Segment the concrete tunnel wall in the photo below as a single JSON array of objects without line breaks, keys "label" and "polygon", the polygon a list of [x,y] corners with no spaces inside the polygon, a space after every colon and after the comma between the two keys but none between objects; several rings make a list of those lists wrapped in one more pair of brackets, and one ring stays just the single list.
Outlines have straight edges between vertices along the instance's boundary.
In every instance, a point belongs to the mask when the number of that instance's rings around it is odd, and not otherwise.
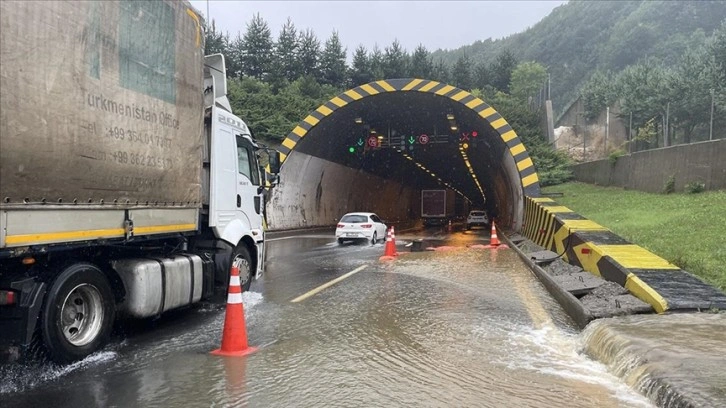
[{"label": "concrete tunnel wall", "polygon": [[335,225],[344,213],[357,211],[375,211],[384,220],[390,224],[408,221],[417,217],[420,212],[414,204],[419,200],[419,190],[404,186],[392,180],[388,180],[357,170],[301,153],[297,152],[286,160],[286,164],[280,176],[281,180],[280,184],[272,190],[272,194],[267,207],[268,214],[267,218],[270,230],[283,230],[327,226]]},{"label": "concrete tunnel wall", "polygon": [[269,230],[280,230],[334,225],[344,212],[366,210],[375,211],[385,220],[416,221],[420,216],[420,187],[401,185],[402,181],[391,180],[322,158],[301,152],[296,146],[307,134],[309,138],[328,138],[330,133],[315,132],[319,124],[329,123],[330,118],[344,117],[364,99],[371,100],[393,94],[426,94],[439,101],[448,101],[449,106],[457,106],[475,117],[477,122],[490,130],[489,140],[501,155],[493,156],[489,172],[486,207],[498,220],[498,225],[518,231],[522,226],[524,215],[524,196],[539,197],[539,182],[533,163],[520,139],[502,116],[482,100],[461,89],[434,81],[419,79],[394,79],[372,82],[344,92],[322,105],[305,118],[290,132],[280,148],[283,161],[280,184],[273,191],[266,207]]}]

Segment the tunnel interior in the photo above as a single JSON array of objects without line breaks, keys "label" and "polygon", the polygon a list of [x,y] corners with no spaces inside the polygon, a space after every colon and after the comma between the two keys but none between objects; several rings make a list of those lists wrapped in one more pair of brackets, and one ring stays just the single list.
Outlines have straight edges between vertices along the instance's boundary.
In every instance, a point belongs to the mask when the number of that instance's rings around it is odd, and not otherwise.
[{"label": "tunnel interior", "polygon": [[[470,209],[485,209],[498,225],[517,229],[521,228],[523,195],[539,196],[539,186],[533,164],[521,142],[504,118],[483,101],[460,89],[433,81],[414,79],[400,79],[374,82],[342,93],[311,113],[288,136],[281,148],[284,157],[280,185],[275,188],[268,210],[271,229],[333,225],[341,214],[351,211],[374,211],[385,218],[403,222],[413,222],[420,218],[420,190],[445,189],[456,196],[456,215],[465,216]],[[303,216],[299,226],[293,220],[296,212]]]}]

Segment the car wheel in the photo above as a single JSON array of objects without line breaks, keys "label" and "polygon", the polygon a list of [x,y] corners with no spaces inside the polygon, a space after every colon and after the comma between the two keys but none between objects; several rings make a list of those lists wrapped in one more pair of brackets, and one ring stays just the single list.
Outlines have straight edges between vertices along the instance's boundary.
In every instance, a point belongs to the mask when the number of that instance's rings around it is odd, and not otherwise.
[{"label": "car wheel", "polygon": [[371,242],[371,245],[375,245],[377,241],[377,234],[378,233],[374,232]]},{"label": "car wheel", "polygon": [[237,266],[239,270],[240,285],[243,291],[249,291],[253,275],[251,264],[251,259],[248,249],[242,244],[241,244],[235,248],[232,255],[230,266]]},{"label": "car wheel", "polygon": [[342,238],[338,238],[337,241],[338,245],[344,245],[344,241],[345,242]]},{"label": "car wheel", "polygon": [[115,312],[115,301],[112,290],[104,273],[94,265],[86,263],[77,263],[65,269],[53,282],[45,300],[40,326],[43,342],[51,360],[61,363],[69,363],[83,358],[101,348],[109,338],[112,328]]}]

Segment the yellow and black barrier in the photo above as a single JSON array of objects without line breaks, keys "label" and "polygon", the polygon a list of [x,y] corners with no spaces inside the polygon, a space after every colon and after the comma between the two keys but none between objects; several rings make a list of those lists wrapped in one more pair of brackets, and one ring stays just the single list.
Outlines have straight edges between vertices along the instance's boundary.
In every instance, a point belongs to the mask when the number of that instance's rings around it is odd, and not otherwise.
[{"label": "yellow and black barrier", "polygon": [[678,310],[696,310],[719,309],[726,310],[726,294],[709,285],[698,278],[639,246],[631,243],[604,227],[580,215],[548,198],[525,197],[525,217],[522,231],[524,235],[538,245],[563,256],[564,260],[606,280],[615,282],[628,289],[630,293],[652,306],[657,313]]}]

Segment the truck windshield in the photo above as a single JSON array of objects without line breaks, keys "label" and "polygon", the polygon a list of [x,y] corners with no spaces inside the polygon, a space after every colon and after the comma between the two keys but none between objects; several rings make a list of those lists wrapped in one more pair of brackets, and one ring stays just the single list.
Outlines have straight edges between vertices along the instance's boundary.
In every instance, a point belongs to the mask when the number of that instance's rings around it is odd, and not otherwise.
[{"label": "truck windshield", "polygon": [[257,161],[252,144],[248,140],[238,135],[236,139],[237,143],[238,167],[238,172],[246,176],[251,181],[252,185],[260,185],[260,174],[259,176]]}]

